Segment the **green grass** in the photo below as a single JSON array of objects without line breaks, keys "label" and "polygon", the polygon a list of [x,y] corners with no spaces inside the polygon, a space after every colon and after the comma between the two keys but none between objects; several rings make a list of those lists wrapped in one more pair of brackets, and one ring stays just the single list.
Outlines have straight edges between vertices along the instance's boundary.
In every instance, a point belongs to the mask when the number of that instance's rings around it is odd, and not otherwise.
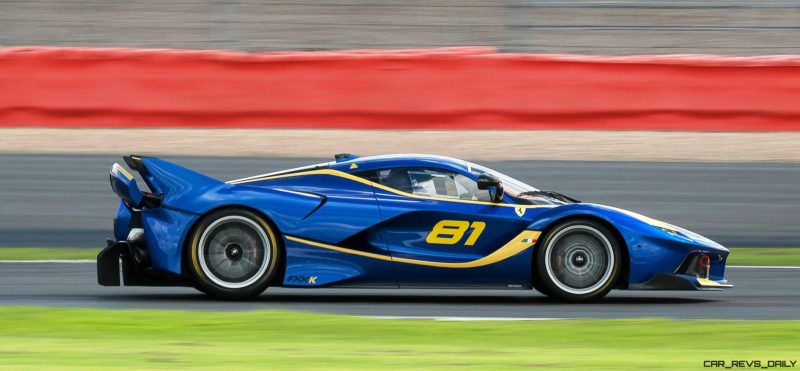
[{"label": "green grass", "polygon": [[645,319],[502,322],[440,322],[428,320],[392,320],[350,317],[322,314],[259,311],[255,312],[221,312],[137,310],[64,309],[21,307],[0,307],[0,368],[37,370],[44,368],[86,369],[91,368],[139,369],[149,368],[234,369],[248,368],[306,370],[311,369],[452,369],[468,366],[478,369],[554,368],[559,369],[702,369],[704,360],[794,360],[798,358],[797,345],[800,341],[800,321],[729,321]]},{"label": "green grass", "polygon": [[800,266],[800,248],[732,248],[727,263],[729,265],[759,265],[788,266]]},{"label": "green grass", "polygon": [[95,259],[100,250],[97,248],[50,248],[28,247],[15,247],[13,248],[0,248],[0,260],[82,260],[86,259],[90,260]]},{"label": "green grass", "polygon": [[[731,254],[728,261],[728,265],[787,265],[800,266],[800,248],[731,248]],[[74,260],[87,259],[91,260],[96,258],[97,253],[101,250],[94,248],[0,248],[0,260],[30,260],[63,259]]]}]

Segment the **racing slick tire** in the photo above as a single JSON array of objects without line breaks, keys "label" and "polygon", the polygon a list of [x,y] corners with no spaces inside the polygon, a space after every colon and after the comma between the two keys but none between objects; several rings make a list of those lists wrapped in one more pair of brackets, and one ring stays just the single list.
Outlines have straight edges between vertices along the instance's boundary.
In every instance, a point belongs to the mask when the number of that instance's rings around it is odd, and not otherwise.
[{"label": "racing slick tire", "polygon": [[587,302],[599,300],[613,288],[620,274],[621,256],[619,243],[609,229],[600,223],[590,220],[579,219],[567,221],[557,225],[548,232],[537,251],[534,287],[543,293],[557,299],[573,302]]},{"label": "racing slick tire", "polygon": [[258,214],[244,209],[222,209],[204,216],[195,227],[189,237],[186,252],[188,270],[195,288],[204,293],[223,299],[238,300],[256,297],[266,289],[275,273],[280,257],[279,241],[274,227]]}]

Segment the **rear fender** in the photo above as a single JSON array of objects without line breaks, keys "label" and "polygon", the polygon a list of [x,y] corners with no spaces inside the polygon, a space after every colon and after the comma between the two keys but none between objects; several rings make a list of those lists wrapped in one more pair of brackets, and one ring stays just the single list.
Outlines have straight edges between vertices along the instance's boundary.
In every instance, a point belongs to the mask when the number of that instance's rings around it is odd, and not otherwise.
[{"label": "rear fender", "polygon": [[[129,156],[124,159],[129,167],[139,172],[146,184],[159,198],[159,207],[147,207],[148,192],[143,192],[144,205],[139,212],[141,219],[141,223],[154,268],[158,270],[177,274],[181,273],[182,249],[192,228],[198,220],[211,211],[224,207],[246,207],[257,211],[273,222],[280,231],[292,234],[304,220],[323,203],[325,198],[314,194],[248,185],[233,185],[209,177],[189,169],[158,158],[135,156]],[[131,219],[127,210],[118,210],[119,224]],[[119,228],[121,233],[115,233],[118,240],[130,228]]]},{"label": "rear fender", "polygon": [[183,203],[185,199],[195,198],[216,188],[226,187],[225,183],[176,164],[158,158],[130,156],[125,160],[133,169],[139,172],[151,191],[161,195],[163,204],[170,205],[177,205]]}]

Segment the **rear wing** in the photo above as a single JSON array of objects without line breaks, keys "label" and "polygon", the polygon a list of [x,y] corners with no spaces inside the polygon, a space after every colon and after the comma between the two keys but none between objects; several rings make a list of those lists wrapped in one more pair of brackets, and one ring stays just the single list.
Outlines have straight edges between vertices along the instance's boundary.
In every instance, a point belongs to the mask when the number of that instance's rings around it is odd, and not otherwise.
[{"label": "rear wing", "polygon": [[136,208],[140,208],[143,201],[143,193],[139,188],[136,180],[125,168],[114,162],[110,172],[110,181],[112,190],[121,198],[124,203],[130,207]]},{"label": "rear wing", "polygon": [[146,208],[158,208],[166,198],[186,196],[188,194],[194,194],[222,184],[222,182],[186,168],[167,161],[152,157],[131,155],[123,157],[128,167],[139,173],[149,189],[149,193],[140,189],[134,177],[122,166],[116,163],[111,167],[110,178],[112,190],[118,195],[127,206],[135,209]]}]

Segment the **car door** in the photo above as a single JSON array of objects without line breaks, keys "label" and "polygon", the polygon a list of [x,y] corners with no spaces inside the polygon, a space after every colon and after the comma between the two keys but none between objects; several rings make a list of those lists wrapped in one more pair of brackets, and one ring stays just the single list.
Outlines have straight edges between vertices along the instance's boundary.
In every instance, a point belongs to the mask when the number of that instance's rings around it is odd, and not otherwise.
[{"label": "car door", "polygon": [[419,168],[391,168],[378,170],[371,176],[377,184],[375,191],[383,220],[381,226],[397,272],[399,285],[403,287],[425,286],[434,287],[528,287],[530,282],[531,249],[504,256],[521,246],[514,239],[524,232],[530,221],[523,217],[524,209],[503,203],[492,203],[487,192],[479,189],[473,176],[446,169],[417,167]]}]

